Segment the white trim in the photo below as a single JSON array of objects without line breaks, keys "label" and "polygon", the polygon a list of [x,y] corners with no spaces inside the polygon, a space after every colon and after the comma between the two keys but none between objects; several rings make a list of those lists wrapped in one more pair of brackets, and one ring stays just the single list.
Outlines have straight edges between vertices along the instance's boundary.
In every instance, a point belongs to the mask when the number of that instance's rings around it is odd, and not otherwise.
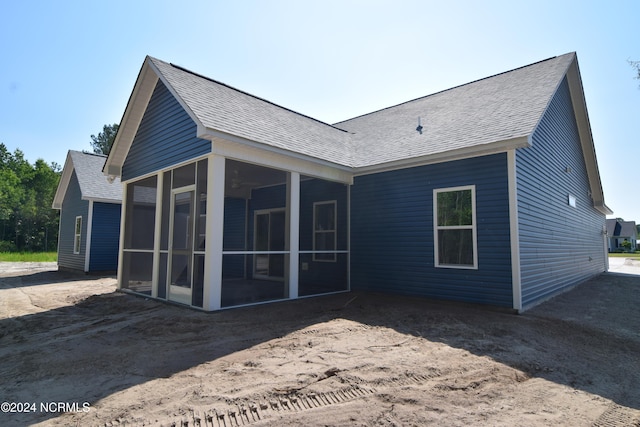
[{"label": "white trim", "polygon": [[[52,208],[60,210],[62,206],[67,189],[72,175],[74,170],[73,162],[72,160],[70,151],[68,151],[65,162],[52,204]],[[71,165],[68,167],[66,166]]]},{"label": "white trim", "polygon": [[517,192],[516,157],[516,150],[507,151],[507,167],[508,189],[510,232],[511,260],[512,284],[513,308],[518,311],[522,311],[522,294],[521,273],[520,256],[518,206]]},{"label": "white trim", "polygon": [[294,299],[298,298],[299,288],[299,255],[300,199],[300,174],[296,172],[289,172],[287,179],[288,188],[287,197],[287,211],[288,217],[286,220],[286,228],[289,232],[289,237],[288,241],[289,249],[289,278],[288,282],[289,288],[289,298]]},{"label": "white trim", "polygon": [[[312,261],[315,262],[337,262],[337,257],[335,256],[331,259],[316,259],[316,253],[334,253],[337,249],[338,223],[337,212],[337,198],[332,200],[320,201],[313,202],[312,219],[312,254],[313,252]],[[334,219],[334,226],[333,230],[323,230],[319,231],[315,229],[316,223],[316,207],[322,205],[328,205],[333,203]],[[334,233],[334,250],[330,251],[325,250],[319,251],[316,248],[316,234],[320,232]]]},{"label": "white trim", "polygon": [[186,160],[175,164],[173,164],[164,168],[155,170],[151,172],[131,178],[125,181],[120,181],[124,184],[127,184],[151,177],[161,173],[172,171],[181,167],[189,165],[209,158],[209,154],[206,154],[195,157]]},{"label": "white trim", "polygon": [[[168,251],[168,257],[167,262],[168,266],[167,275],[168,280],[167,293],[167,300],[191,306],[193,294],[194,249],[195,230],[194,226],[196,222],[195,214],[196,208],[196,183],[176,188],[171,188],[169,206]],[[191,237],[190,248],[179,251],[184,252],[190,252],[187,256],[187,263],[191,265],[190,272],[188,289],[184,287],[172,284],[174,251],[174,231],[175,221],[176,195],[190,193],[191,203],[189,215],[191,219]],[[197,165],[194,169],[194,176],[197,180]],[[160,240],[160,234],[156,233],[156,240]],[[179,253],[177,255],[186,255]]]},{"label": "white trim", "polygon": [[120,229],[119,244],[119,252],[117,274],[117,287],[120,291],[123,289],[122,282],[123,269],[124,257],[124,244],[125,232],[127,200],[127,184],[121,182],[122,188],[122,197]]},{"label": "white trim", "polygon": [[88,212],[87,225],[85,249],[85,254],[84,273],[89,272],[90,262],[91,243],[92,233],[92,223],[94,203],[93,200],[89,200]]},{"label": "white trim", "polygon": [[209,311],[221,309],[223,243],[224,217],[225,175],[225,157],[211,154],[208,159],[207,182],[207,211],[205,257],[205,266],[203,288],[203,309]]},{"label": "white trim", "polygon": [[[111,204],[121,204],[121,200],[113,199],[109,199],[93,197],[81,197],[81,200],[91,201],[95,202]],[[117,184],[112,184],[115,185]]]},{"label": "white trim", "polygon": [[103,168],[103,173],[109,177],[121,176],[122,172],[122,167],[126,158],[138,128],[157,83],[158,79],[157,71],[150,66],[151,60],[147,57],[141,68],[121,121],[121,125],[116,135],[112,148]]},{"label": "white trim", "polygon": [[[476,198],[475,185],[463,186],[433,189],[433,216],[434,238],[434,267],[439,268],[468,269],[478,270],[477,231],[476,208]],[[438,230],[467,230],[471,229],[472,233],[473,265],[440,264],[439,259],[439,247]],[[437,197],[438,193],[443,193],[459,191],[466,191],[471,190],[472,218],[472,224],[459,226],[438,226]]]},{"label": "white trim", "polygon": [[[82,216],[77,216],[75,217],[74,226],[74,230],[73,251],[73,255],[77,255],[81,253],[82,233]],[[80,219],[80,229],[78,232],[78,219]],[[76,242],[78,246],[76,248]]]},{"label": "white trim", "polygon": [[[152,266],[152,278],[151,295],[154,299],[158,297],[159,279],[160,247],[161,241],[162,211],[164,200],[163,201],[164,178],[164,173],[157,173],[156,188],[156,206],[155,217],[154,238],[154,242]],[[167,291],[165,291],[165,298],[167,295]]]},{"label": "white trim", "polygon": [[416,157],[366,166],[352,168],[354,176],[359,176],[410,168],[421,166],[448,162],[496,154],[519,148],[523,148],[531,146],[531,136],[529,135],[491,143],[473,146],[461,149],[448,151]]},{"label": "white trim", "polygon": [[212,140],[212,153],[236,160],[292,172],[297,172],[303,175],[346,184],[353,184],[352,168],[305,156],[301,154],[257,143],[232,135],[212,131],[202,137]]}]

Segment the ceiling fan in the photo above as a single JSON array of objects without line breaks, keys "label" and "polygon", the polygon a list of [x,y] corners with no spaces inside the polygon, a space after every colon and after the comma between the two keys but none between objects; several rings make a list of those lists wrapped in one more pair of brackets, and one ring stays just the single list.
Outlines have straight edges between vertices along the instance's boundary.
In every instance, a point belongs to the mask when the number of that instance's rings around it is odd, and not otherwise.
[{"label": "ceiling fan", "polygon": [[234,169],[232,173],[232,176],[230,180],[232,189],[238,189],[246,187],[253,187],[257,186],[261,184],[260,182],[245,181],[241,178],[240,173],[238,169]]}]

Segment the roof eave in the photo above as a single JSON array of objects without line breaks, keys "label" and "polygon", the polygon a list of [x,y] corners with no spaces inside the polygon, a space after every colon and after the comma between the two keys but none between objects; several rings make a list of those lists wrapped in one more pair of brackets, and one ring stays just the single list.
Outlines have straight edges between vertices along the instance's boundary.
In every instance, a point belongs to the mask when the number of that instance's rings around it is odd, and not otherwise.
[{"label": "roof eave", "polygon": [[53,199],[52,208],[59,210],[62,208],[63,201],[74,169],[73,162],[70,151],[68,151],[60,180]]},{"label": "roof eave", "polygon": [[595,149],[582,82],[578,64],[577,57],[574,58],[566,74],[570,92],[584,159],[594,206],[598,211],[606,215],[610,215],[614,212],[605,204],[603,188],[601,182]]},{"label": "roof eave", "polygon": [[371,165],[362,166],[354,168],[354,175],[364,175],[431,164],[441,163],[446,162],[506,152],[515,149],[529,147],[531,146],[531,134],[500,141],[468,147],[456,150],[447,151],[421,156],[408,158]]},{"label": "roof eave", "polygon": [[348,184],[353,183],[353,168],[348,165],[339,164],[300,153],[280,148],[216,130],[198,126],[198,137],[212,141],[212,153],[237,160],[249,162],[297,172],[302,174]]}]

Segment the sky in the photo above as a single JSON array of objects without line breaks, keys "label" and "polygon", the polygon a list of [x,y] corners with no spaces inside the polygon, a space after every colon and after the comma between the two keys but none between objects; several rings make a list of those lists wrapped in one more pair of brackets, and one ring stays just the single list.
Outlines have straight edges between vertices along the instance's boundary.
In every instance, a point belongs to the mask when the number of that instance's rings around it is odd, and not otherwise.
[{"label": "sky", "polygon": [[200,0],[95,0],[87,1],[7,0],[0,2],[0,140],[12,152],[19,148],[31,163],[40,158],[63,165],[68,149],[91,151],[91,135],[97,135],[105,124],[120,122],[146,54],[179,65],[324,122],[333,123],[562,54],[577,53],[606,204],[615,212],[613,216],[640,222],[640,198],[634,184],[640,174],[640,82],[627,60],[640,61],[639,0],[576,1],[572,0],[499,1],[351,0]]}]

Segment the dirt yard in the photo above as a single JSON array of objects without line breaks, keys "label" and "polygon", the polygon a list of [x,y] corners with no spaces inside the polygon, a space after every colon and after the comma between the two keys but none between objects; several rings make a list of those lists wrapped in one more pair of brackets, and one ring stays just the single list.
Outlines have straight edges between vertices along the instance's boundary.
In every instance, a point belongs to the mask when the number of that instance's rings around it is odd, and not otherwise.
[{"label": "dirt yard", "polygon": [[129,426],[133,425],[196,426],[289,426],[312,425],[335,426],[515,426],[640,426],[640,276],[607,273],[519,316],[476,306],[390,296],[350,293],[208,313],[204,313],[116,292],[114,277],[96,277],[57,272],[54,264],[0,264],[0,425]]}]

